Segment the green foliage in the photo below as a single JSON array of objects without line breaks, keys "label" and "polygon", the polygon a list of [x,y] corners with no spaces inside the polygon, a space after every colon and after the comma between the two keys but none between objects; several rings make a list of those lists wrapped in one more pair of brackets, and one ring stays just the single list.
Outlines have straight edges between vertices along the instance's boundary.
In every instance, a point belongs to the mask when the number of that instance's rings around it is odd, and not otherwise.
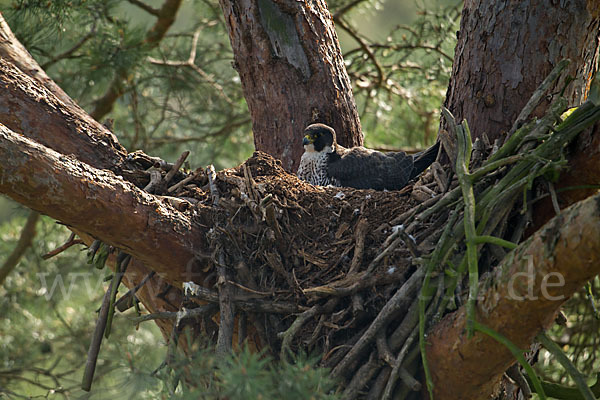
[{"label": "green foliage", "polygon": [[[439,110],[444,98],[451,73],[454,48],[456,43],[455,34],[459,27],[460,3],[449,6],[440,6],[441,2],[430,4],[421,4],[418,13],[418,18],[409,25],[397,25],[387,34],[384,41],[371,40],[360,34],[360,30],[355,31],[355,42],[359,44],[344,53],[360,113],[366,141],[369,147],[397,148],[401,147],[430,144],[435,141],[439,118]],[[346,30],[354,29],[350,25]]]},{"label": "green foliage", "polygon": [[[38,233],[31,247],[0,289],[0,397],[14,398],[34,396],[66,397],[84,395],[79,387],[89,343],[96,319],[95,309],[99,307],[106,286],[103,273],[87,264],[80,246],[75,246],[49,260],[43,261],[40,256],[63,244],[69,237],[69,231],[48,218],[43,218],[37,226]],[[153,324],[143,325],[136,331],[122,317],[114,324],[112,337],[103,343],[91,398],[130,398],[141,386],[145,388],[153,367],[160,363],[165,351],[158,328]],[[3,201],[2,206],[13,209],[14,218],[0,223],[0,264],[11,251],[19,237],[26,215],[12,203],[8,205]],[[158,386],[155,379],[153,385]]]},{"label": "green foliage", "polygon": [[[590,283],[588,291],[582,289],[566,302],[562,309],[565,319],[561,324],[557,324],[549,331],[549,335],[553,338],[577,368],[580,371],[587,375],[589,386],[595,382],[594,371],[600,371],[600,320],[596,314],[595,305],[591,299],[595,298],[597,304],[600,291],[600,277],[596,276]],[[549,352],[542,350],[539,356],[539,360],[535,367],[539,374],[547,381],[561,384],[566,386],[575,387],[575,383],[564,368],[556,362]]]},{"label": "green foliage", "polygon": [[164,381],[162,388],[163,394],[173,399],[209,399],[226,398],[232,400],[261,399],[282,399],[299,400],[312,399],[333,400],[340,397],[334,393],[335,387],[334,383],[328,376],[328,370],[314,367],[315,361],[302,355],[289,362],[275,361],[269,357],[252,351],[245,347],[237,353],[223,358],[217,358],[211,349],[202,349],[191,357],[177,356],[172,364],[177,368],[171,369],[165,368],[158,374]]}]

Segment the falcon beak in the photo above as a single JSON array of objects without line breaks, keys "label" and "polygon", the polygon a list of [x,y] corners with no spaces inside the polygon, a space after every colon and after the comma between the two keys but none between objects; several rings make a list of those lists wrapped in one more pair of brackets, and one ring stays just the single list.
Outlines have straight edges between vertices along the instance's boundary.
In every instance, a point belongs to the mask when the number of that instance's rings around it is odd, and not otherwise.
[{"label": "falcon beak", "polygon": [[308,145],[312,143],[312,142],[308,135],[306,135],[305,137],[304,135],[303,141],[303,145]]}]

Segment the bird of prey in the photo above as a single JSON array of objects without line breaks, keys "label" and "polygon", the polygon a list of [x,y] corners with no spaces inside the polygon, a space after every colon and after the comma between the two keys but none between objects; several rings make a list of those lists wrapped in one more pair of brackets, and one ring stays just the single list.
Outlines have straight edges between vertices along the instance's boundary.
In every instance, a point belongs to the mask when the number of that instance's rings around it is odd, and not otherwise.
[{"label": "bird of prey", "polygon": [[305,151],[301,158],[300,164],[297,174],[299,178],[314,185],[350,187],[359,189],[392,190],[398,190],[402,188],[411,180],[423,172],[437,157],[439,142],[423,152],[408,156],[405,152],[393,152],[385,153],[361,147],[355,147],[347,149],[337,144],[334,129],[324,124],[317,123],[308,126],[304,131],[303,144]]}]

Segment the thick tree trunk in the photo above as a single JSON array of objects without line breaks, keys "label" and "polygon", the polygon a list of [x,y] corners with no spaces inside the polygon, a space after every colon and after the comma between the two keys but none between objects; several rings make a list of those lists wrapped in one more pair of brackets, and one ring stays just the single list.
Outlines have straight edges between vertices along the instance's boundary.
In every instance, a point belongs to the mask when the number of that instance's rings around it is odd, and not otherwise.
[{"label": "thick tree trunk", "polygon": [[[566,74],[550,89],[549,93],[559,93],[564,86],[567,74],[576,79],[570,83],[565,93],[571,105],[580,105],[586,97],[595,68],[599,49],[599,19],[597,2],[582,0],[566,2],[551,2],[538,0],[493,2],[478,0],[465,1],[456,49],[452,75],[444,104],[458,120],[467,119],[474,138],[486,134],[492,141],[507,134],[525,104],[546,76],[560,60],[567,58],[572,61]],[[544,101],[538,108],[538,115],[542,115],[549,103]]]},{"label": "thick tree trunk", "polygon": [[358,114],[331,16],[323,0],[311,1],[235,0],[220,0],[234,53],[235,66],[240,77],[251,116],[256,149],[266,152],[281,160],[286,171],[296,171],[302,151],[302,132],[307,125],[316,122],[326,123],[336,129],[338,142],[344,146],[362,145],[362,136]]}]

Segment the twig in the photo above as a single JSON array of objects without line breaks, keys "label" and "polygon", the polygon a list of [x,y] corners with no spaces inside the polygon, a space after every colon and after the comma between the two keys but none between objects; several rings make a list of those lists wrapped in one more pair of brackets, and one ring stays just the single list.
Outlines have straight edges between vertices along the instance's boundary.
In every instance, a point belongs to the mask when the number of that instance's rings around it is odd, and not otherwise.
[{"label": "twig", "polygon": [[440,193],[445,193],[450,186],[451,182],[443,168],[439,162],[435,161],[431,166],[431,169],[433,173],[434,181],[435,181]]},{"label": "twig", "polygon": [[[143,41],[140,45],[144,44],[149,49],[157,47],[166,34],[167,31],[175,21],[175,16],[182,2],[181,0],[166,0],[162,7],[158,11],[156,22],[147,32]],[[125,92],[124,83],[127,79],[128,69],[123,69],[116,74],[106,91],[100,98],[96,100],[94,108],[89,114],[98,121],[102,120],[112,109],[116,100],[122,96]]]},{"label": "twig", "polygon": [[395,231],[390,237],[394,236],[395,238],[382,252],[378,254],[376,258],[370,263],[366,271],[369,275],[381,261],[384,258],[392,252],[399,244],[403,242],[402,238],[396,236],[400,236],[399,230]]},{"label": "twig", "polygon": [[414,259],[416,259],[420,258],[420,252],[417,248],[416,246],[415,239],[411,236],[405,231],[403,226],[402,225],[395,228],[398,229],[400,235]]},{"label": "twig", "polygon": [[219,201],[219,194],[218,189],[215,182],[216,180],[216,174],[214,166],[212,164],[207,167],[207,175],[212,198],[212,202],[214,206],[218,205]]},{"label": "twig", "polygon": [[392,351],[398,351],[403,345],[419,322],[419,298],[417,297],[413,302],[407,311],[404,318],[395,330],[389,335],[388,342]]},{"label": "twig", "polygon": [[515,243],[511,242],[498,237],[486,235],[482,235],[475,237],[474,244],[482,244],[486,243],[493,244],[503,247],[513,250],[519,246]]},{"label": "twig", "polygon": [[238,343],[237,343],[240,348],[246,339],[247,335],[247,321],[248,319],[246,314],[244,313],[239,313],[238,316],[238,332],[237,330],[238,336]]},{"label": "twig", "polygon": [[142,322],[159,319],[177,320],[180,321],[185,319],[201,317],[201,316],[208,315],[217,311],[218,307],[214,304],[207,304],[191,309],[183,308],[182,310],[175,312],[171,312],[167,311],[154,313],[140,316],[139,317],[131,318],[132,322],[137,325]]},{"label": "twig", "polygon": [[404,275],[403,271],[391,273],[387,273],[372,275],[362,272],[349,276],[338,281],[331,282],[326,285],[303,289],[301,290],[305,295],[328,296],[344,297],[352,295],[363,289],[400,282],[404,279]]},{"label": "twig", "polygon": [[179,157],[174,164],[174,165],[171,169],[166,175],[163,180],[165,184],[168,184],[170,181],[175,175],[179,170],[181,166],[185,161],[189,155],[191,151],[185,150]]},{"label": "twig", "polygon": [[277,273],[285,279],[290,289],[294,290],[298,287],[292,276],[285,269],[282,262],[279,254],[273,252],[269,252],[265,251],[264,257],[267,261],[268,265]]},{"label": "twig", "polygon": [[[439,195],[434,198],[432,198],[405,212],[392,220],[390,223],[392,225],[404,224],[412,218],[415,214],[424,210],[429,210],[432,205],[441,200],[447,197],[447,195],[441,196]],[[418,216],[419,220],[423,220],[427,217],[423,216]]]},{"label": "twig", "polygon": [[[387,399],[391,398],[397,377],[400,376],[404,383],[414,391],[420,390],[421,384],[408,373],[403,366],[406,364],[405,360],[409,357],[409,350],[413,348],[412,344],[424,325],[419,324],[413,328],[403,345],[397,357],[386,386],[382,399]],[[417,302],[419,308],[424,304],[428,303],[428,308],[422,320],[429,320],[435,309],[437,300],[441,298],[443,290],[444,279],[439,278],[435,299],[431,301],[431,297],[422,291]],[[422,288],[427,290],[429,275],[425,277]],[[420,313],[419,315],[419,322],[421,322]],[[407,324],[407,327],[411,325]]]},{"label": "twig", "polygon": [[200,29],[194,32],[189,58],[185,61],[159,60],[150,56],[146,59],[152,64],[173,67],[187,67],[193,70],[212,86],[227,103],[232,104],[233,102],[225,92],[224,88],[211,76],[198,66],[195,61],[197,50],[197,45],[200,34]]},{"label": "twig", "polygon": [[144,277],[139,283],[132,288],[126,293],[117,300],[115,304],[115,308],[122,312],[126,311],[128,309],[133,306],[134,297],[138,290],[149,280],[157,273],[154,271],[152,271]]},{"label": "twig", "polygon": [[61,53],[53,57],[49,60],[41,65],[42,70],[47,71],[52,65],[61,60],[71,57],[73,53],[79,49],[91,38],[95,35],[96,31],[96,24],[94,23],[91,28],[89,32],[78,41],[75,45]]},{"label": "twig", "polygon": [[560,214],[560,207],[558,201],[556,192],[553,183],[550,181],[546,181],[547,183],[551,198],[551,201],[556,215]]},{"label": "twig", "polygon": [[197,168],[194,172],[187,177],[183,179],[177,183],[168,188],[167,192],[171,193],[174,192],[180,188],[196,178],[201,174],[203,173],[203,169],[201,168]]},{"label": "twig", "polygon": [[105,337],[108,338],[110,334],[114,312],[117,292],[123,277],[131,259],[131,256],[121,251],[118,255],[115,268],[115,273],[112,280],[111,285],[111,290],[109,308],[108,312],[106,325],[105,330]]},{"label": "twig", "polygon": [[407,281],[404,285],[403,284],[381,310],[367,330],[339,364],[335,367],[331,373],[332,377],[337,378],[343,375],[350,364],[356,360],[369,343],[373,341],[377,333],[386,326],[393,317],[400,311],[406,307],[408,300],[413,298],[415,292],[419,290],[424,276],[424,268],[418,268]]},{"label": "twig", "polygon": [[218,244],[217,251],[218,263],[217,268],[218,276],[218,280],[217,284],[219,296],[219,312],[220,318],[216,349],[216,354],[222,357],[231,353],[235,318],[235,312],[233,299],[233,288],[228,282],[227,271],[225,263],[225,258],[224,251]]},{"label": "twig", "polygon": [[556,343],[543,333],[539,333],[535,338],[554,356],[570,375],[585,400],[595,400],[596,398],[587,384],[585,378],[581,373],[569,359]]},{"label": "twig", "polygon": [[372,352],[367,362],[362,365],[354,375],[352,379],[344,391],[341,397],[345,400],[352,400],[358,397],[360,391],[369,381],[372,377],[375,371],[379,370],[384,363]]},{"label": "twig", "polygon": [[376,341],[376,345],[378,354],[380,358],[384,361],[391,367],[394,365],[395,359],[391,351],[386,339],[385,332],[382,331],[377,334]]},{"label": "twig", "polygon": [[[292,303],[278,301],[270,301],[262,299],[249,299],[239,298],[234,295],[231,300],[241,309],[248,312],[274,314],[294,314],[302,311],[304,309]],[[204,302],[219,303],[219,297],[218,292],[199,286],[194,289],[194,293],[189,295],[190,299],[195,300],[199,300]]]},{"label": "twig", "polygon": [[477,295],[479,276],[478,268],[477,245],[475,241],[477,236],[475,221],[476,206],[473,188],[473,181],[469,173],[469,168],[472,146],[471,138],[467,123],[463,121],[462,125],[458,126],[449,110],[442,108],[442,113],[449,127],[456,135],[458,139],[456,167],[456,172],[463,197],[464,205],[464,216],[463,220],[465,236],[467,264],[469,273],[469,292],[467,306],[467,337],[471,338],[473,334],[473,324],[475,316],[475,303]]},{"label": "twig", "polygon": [[366,235],[367,235],[369,227],[368,222],[365,218],[361,218],[357,223],[354,235],[355,237],[355,242],[354,253],[351,265],[348,271],[348,276],[358,271],[363,259],[363,255]]},{"label": "twig", "polygon": [[287,330],[279,334],[280,338],[282,338],[282,341],[280,353],[280,358],[283,360],[287,360],[291,342],[295,335],[304,324],[307,320],[315,316],[319,310],[319,306],[316,305],[298,315],[294,321]]},{"label": "twig", "polygon": [[[541,385],[544,391],[549,397],[559,399],[585,400],[581,394],[578,388],[569,387],[558,384],[545,381],[541,381]],[[600,374],[596,374],[596,383],[591,386],[590,388],[597,398],[600,397]],[[533,382],[532,379],[526,375],[524,377],[531,386]]]},{"label": "twig", "polygon": [[405,367],[399,367],[399,376],[403,383],[413,391],[416,392],[420,390],[422,386],[420,382],[413,377]]},{"label": "twig", "polygon": [[336,21],[339,27],[346,31],[359,45],[364,52],[371,61],[377,72],[377,80],[375,84],[377,88],[381,87],[385,79],[383,70],[377,58],[370,48],[369,44],[365,42],[365,40],[349,25],[344,22],[342,18],[340,18]]},{"label": "twig", "polygon": [[332,16],[333,20],[337,22],[338,19],[356,6],[365,1],[366,0],[355,0],[345,5],[336,11]]},{"label": "twig", "polygon": [[162,176],[159,170],[153,168],[149,171],[150,175],[150,179],[149,183],[145,186],[143,190],[149,193],[154,193],[154,191],[162,181]]},{"label": "twig", "polygon": [[154,8],[139,0],[126,0],[130,3],[139,7],[145,11],[157,17],[161,16],[160,15],[160,10]]},{"label": "twig", "polygon": [[277,334],[282,340],[281,351],[280,353],[281,359],[287,359],[287,352],[290,348],[291,342],[296,334],[305,323],[309,319],[319,314],[324,314],[331,313],[339,302],[339,299],[331,299],[323,305],[316,305],[300,314],[288,329],[284,332]]},{"label": "twig", "polygon": [[112,287],[114,282],[111,282],[108,287],[105,293],[96,324],[95,330],[92,337],[89,348],[81,387],[84,391],[90,391],[95,370],[100,347],[103,338],[108,316]]},{"label": "twig", "polygon": [[71,233],[70,237],[69,238],[64,244],[53,250],[43,255],[42,254],[42,259],[46,260],[63,252],[72,246],[75,245],[84,243],[83,240],[79,239],[75,239],[75,233]]},{"label": "twig", "polygon": [[513,380],[521,390],[524,398],[528,399],[532,397],[531,387],[530,387],[528,382],[521,371],[518,363],[515,363],[505,372],[507,376]]},{"label": "twig", "polygon": [[[429,281],[435,268],[446,263],[446,259],[449,255],[453,246],[452,239],[457,240],[452,237],[458,217],[459,206],[456,206],[455,211],[450,213],[448,220],[438,244],[425,267],[424,279],[420,294],[418,298],[419,322],[419,348],[421,355],[423,369],[425,376],[425,381],[430,398],[433,398],[433,383],[429,369],[426,354],[426,332],[427,314],[426,309],[428,305],[430,297]],[[445,309],[445,302],[442,301],[441,309]],[[457,283],[460,277],[456,276],[455,281]],[[451,297],[445,296],[447,301]]]}]

